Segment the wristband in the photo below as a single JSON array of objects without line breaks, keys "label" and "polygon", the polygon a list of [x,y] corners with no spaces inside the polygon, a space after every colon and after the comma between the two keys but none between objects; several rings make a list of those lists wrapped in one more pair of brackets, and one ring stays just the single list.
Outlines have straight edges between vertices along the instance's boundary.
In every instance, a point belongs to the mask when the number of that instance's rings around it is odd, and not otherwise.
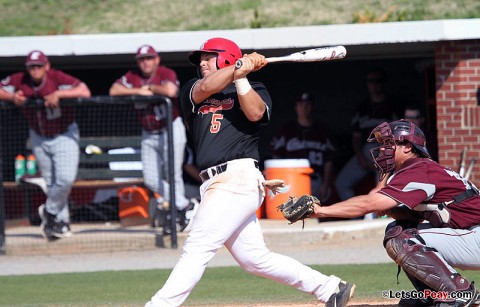
[{"label": "wristband", "polygon": [[251,86],[247,78],[245,77],[235,80],[234,81],[234,82],[238,95],[244,95],[248,93],[252,87]]}]

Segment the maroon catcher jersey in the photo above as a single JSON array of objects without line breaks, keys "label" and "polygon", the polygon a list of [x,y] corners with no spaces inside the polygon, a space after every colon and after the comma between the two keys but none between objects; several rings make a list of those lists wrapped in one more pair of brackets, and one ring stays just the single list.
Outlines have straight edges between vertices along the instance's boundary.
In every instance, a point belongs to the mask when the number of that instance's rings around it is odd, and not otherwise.
[{"label": "maroon catcher jersey", "polygon": [[312,168],[317,173],[323,174],[323,168],[326,161],[333,161],[335,149],[328,135],[330,131],[324,126],[319,123],[315,123],[309,127],[301,127],[296,120],[285,123],[279,130],[270,143],[270,153],[275,157],[295,159],[308,159]]},{"label": "maroon catcher jersey", "polygon": [[[66,89],[78,86],[82,81],[70,75],[58,70],[50,69],[47,73],[46,79],[39,85],[34,84],[27,72],[23,72],[15,73],[1,81],[0,86],[5,90],[12,93],[21,89],[27,98],[42,98],[58,90]],[[49,137],[63,133],[67,128],[75,119],[75,107],[69,106],[64,106],[60,108],[44,108],[42,105],[42,108],[37,108],[29,107],[21,108],[30,128],[37,132],[38,134]]]},{"label": "maroon catcher jersey", "polygon": [[261,125],[266,123],[270,120],[271,108],[272,104],[270,96],[264,85],[258,82],[250,82],[252,87],[261,97],[265,103],[267,109],[261,121],[257,122],[253,122],[249,121],[241,109],[238,99],[236,89],[233,83],[220,92],[209,97],[204,101],[197,105],[194,104],[191,99],[191,91],[194,85],[199,79],[195,78],[187,82],[182,89],[180,98],[183,117],[187,122],[187,126],[191,133],[196,155],[197,166],[202,170],[215,165],[236,159],[247,158],[259,160],[258,144]]},{"label": "maroon catcher jersey", "polygon": [[[148,78],[144,78],[138,69],[131,70],[114,82],[118,83],[128,88],[139,88],[145,85],[160,85],[166,82],[171,82],[179,86],[179,82],[175,71],[164,66],[158,66],[155,75]],[[139,121],[143,129],[147,131],[153,131],[163,129],[166,125],[166,106],[163,104],[157,104],[135,103],[135,109]],[[171,98],[173,103],[173,119],[179,116],[178,106],[178,102],[176,98]]]},{"label": "maroon catcher jersey", "polygon": [[[450,202],[455,197],[463,193],[468,189],[476,189],[473,185],[454,171],[443,167],[434,161],[426,158],[414,158],[406,161],[399,170],[395,171],[385,187],[378,191],[396,200],[414,210],[435,227],[446,227],[462,229],[467,229],[473,226],[480,224],[480,198],[478,194],[464,200],[458,203],[453,202],[447,205],[436,206],[435,210],[437,214],[433,214],[432,210],[436,205],[446,202]],[[425,205],[431,205],[434,204],[427,210]],[[438,216],[442,217],[439,222]]]}]

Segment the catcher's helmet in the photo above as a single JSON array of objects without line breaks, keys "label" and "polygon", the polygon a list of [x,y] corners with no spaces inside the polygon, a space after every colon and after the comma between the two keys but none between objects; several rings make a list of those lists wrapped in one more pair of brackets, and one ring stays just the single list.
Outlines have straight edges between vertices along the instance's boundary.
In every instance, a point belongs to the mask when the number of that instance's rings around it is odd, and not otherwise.
[{"label": "catcher's helmet", "polygon": [[240,49],[237,44],[230,40],[223,38],[211,38],[202,44],[199,50],[195,50],[189,53],[188,59],[193,65],[198,66],[200,65],[200,57],[203,52],[209,52],[217,54],[217,67],[220,69],[232,65],[234,65],[236,60],[242,57],[242,53]]},{"label": "catcher's helmet", "polygon": [[407,141],[411,143],[421,157],[430,158],[430,155],[426,147],[426,139],[422,130],[414,124],[404,119],[388,123],[384,122],[373,129],[367,142],[377,141],[381,146],[369,150],[376,167],[380,172],[380,178],[383,179],[394,167],[394,159],[396,147],[396,142],[398,143]]}]

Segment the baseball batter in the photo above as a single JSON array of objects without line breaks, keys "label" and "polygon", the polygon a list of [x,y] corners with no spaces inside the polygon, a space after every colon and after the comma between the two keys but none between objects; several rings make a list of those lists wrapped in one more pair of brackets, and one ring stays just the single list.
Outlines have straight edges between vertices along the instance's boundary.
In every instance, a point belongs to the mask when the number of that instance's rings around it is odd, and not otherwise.
[{"label": "baseball batter", "polygon": [[[191,134],[197,155],[197,164],[201,170],[201,202],[190,232],[183,248],[182,255],[165,284],[151,299],[145,306],[180,306],[188,296],[202,276],[207,265],[220,247],[225,246],[243,269],[255,275],[262,276],[312,294],[321,302],[326,302],[328,306],[345,306],[353,293],[354,285],[341,281],[337,276],[326,276],[288,257],[271,252],[266,248],[256,212],[263,200],[263,186],[264,178],[258,167],[258,139],[261,125],[269,123],[272,104],[268,91],[262,83],[248,81],[247,74],[262,69],[267,63],[264,56],[254,52],[243,56],[238,46],[232,41],[222,38],[213,38],[203,43],[201,48],[190,53],[189,61],[198,67],[201,78],[195,78],[187,82],[181,92],[181,106]],[[239,58],[243,65],[236,70],[234,64]]]},{"label": "baseball batter", "polygon": [[[173,101],[173,129],[174,177],[176,206],[179,211],[181,229],[185,228],[188,222],[185,218],[185,209],[189,206],[189,202],[185,196],[182,167],[184,159],[183,157],[186,143],[186,134],[185,127],[179,115],[177,98],[179,89],[179,83],[176,73],[171,69],[159,64],[161,60],[155,49],[149,45],[143,45],[138,48],[135,58],[138,68],[128,72],[113,83],[109,92],[111,96],[138,95],[146,96],[159,95],[170,97]],[[155,104],[141,103],[136,103],[135,108],[142,130],[141,154],[142,158],[144,180],[147,188],[161,196],[157,199],[160,208],[165,209],[164,202],[170,202],[168,173],[166,167],[168,163],[168,149],[166,125],[166,105],[162,103]],[[170,223],[162,223],[164,227],[164,234],[171,234]]]},{"label": "baseball batter", "polygon": [[[426,148],[425,136],[421,129],[405,119],[388,123],[384,122],[373,129],[369,141],[376,141],[380,145],[371,151],[374,162],[382,178],[390,174],[385,186],[375,193],[354,197],[327,207],[315,206],[315,213],[310,217],[336,217],[349,218],[361,216],[374,211],[379,215],[387,214],[397,220],[387,228],[384,242],[388,255],[403,269],[418,291],[429,289],[438,293],[447,292],[450,296],[444,297],[413,300],[402,299],[398,306],[473,306],[480,303],[480,294],[474,285],[461,276],[455,268],[466,270],[480,270],[480,199],[478,189],[470,182],[452,170],[442,166],[432,160]],[[463,291],[464,297],[454,297],[455,291]]]},{"label": "baseball batter", "polygon": [[43,52],[36,50],[29,53],[25,63],[27,72],[16,73],[2,80],[0,84],[0,100],[12,101],[16,105],[21,107],[28,98],[43,98],[45,102],[44,106],[36,108],[28,107],[22,107],[22,111],[28,123],[30,140],[41,174],[46,181],[48,190],[45,204],[39,207],[39,214],[42,219],[42,234],[46,239],[51,240],[58,238],[67,237],[71,235],[68,201],[69,194],[77,174],[79,159],[79,133],[75,118],[75,107],[60,107],[59,100],[65,98],[90,97],[90,91],[86,84],[76,78],[61,71],[52,69],[48,58]]}]

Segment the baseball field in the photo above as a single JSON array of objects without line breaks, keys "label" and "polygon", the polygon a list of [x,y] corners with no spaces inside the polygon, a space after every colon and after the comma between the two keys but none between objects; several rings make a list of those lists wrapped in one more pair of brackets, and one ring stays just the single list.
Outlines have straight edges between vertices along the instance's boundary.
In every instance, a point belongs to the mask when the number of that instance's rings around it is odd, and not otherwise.
[{"label": "baseball field", "polygon": [[[159,288],[168,276],[170,269],[122,271],[111,271],[84,273],[71,273],[15,276],[0,276],[0,306],[142,306]],[[265,279],[247,274],[238,267],[216,267],[207,269],[203,278],[186,301],[185,306],[316,306],[315,300],[309,295],[301,293],[294,289]],[[394,306],[398,300],[384,297],[385,291],[392,294],[412,289],[403,272],[399,277],[397,285],[397,266],[392,263],[380,264],[334,265],[311,266],[327,275],[334,274],[355,283],[357,287],[351,306]],[[465,272],[465,276],[472,280],[480,280],[480,272]]]}]

